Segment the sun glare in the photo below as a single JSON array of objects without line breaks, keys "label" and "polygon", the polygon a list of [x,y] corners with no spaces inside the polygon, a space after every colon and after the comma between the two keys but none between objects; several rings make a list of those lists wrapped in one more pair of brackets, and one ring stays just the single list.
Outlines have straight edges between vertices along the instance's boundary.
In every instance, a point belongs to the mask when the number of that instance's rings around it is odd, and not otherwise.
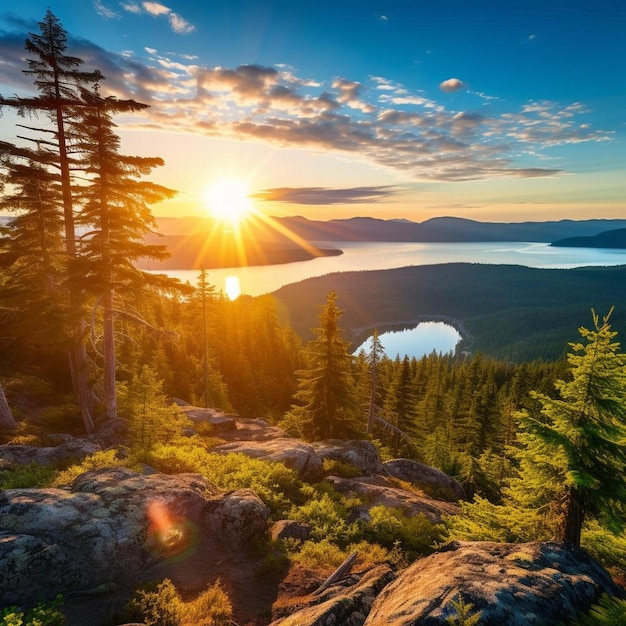
[{"label": "sun glare", "polygon": [[248,190],[246,185],[241,181],[230,179],[224,179],[217,182],[208,189],[206,193],[206,201],[211,214],[216,218],[225,221],[235,225],[245,218],[247,214],[251,211],[251,202],[248,196]]}]

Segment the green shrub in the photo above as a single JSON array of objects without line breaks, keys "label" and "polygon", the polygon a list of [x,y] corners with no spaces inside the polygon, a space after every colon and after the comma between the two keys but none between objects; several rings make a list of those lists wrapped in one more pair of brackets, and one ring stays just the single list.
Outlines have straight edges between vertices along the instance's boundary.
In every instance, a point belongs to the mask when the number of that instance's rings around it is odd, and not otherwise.
[{"label": "green shrub", "polygon": [[230,626],[232,617],[232,606],[219,581],[210,586],[195,599],[188,602],[183,601],[170,579],[165,579],[152,589],[138,590],[125,608],[123,616],[126,621],[131,620],[143,623],[147,626]]},{"label": "green shrub", "polygon": [[334,499],[327,493],[323,493],[312,498],[305,504],[292,508],[289,514],[290,519],[306,522],[311,525],[311,539],[316,540],[324,539],[344,545],[350,541],[356,540],[360,536],[360,531],[357,525],[347,523],[349,512],[344,499]]},{"label": "green shrub", "polygon": [[87,457],[80,463],[69,467],[65,470],[59,472],[51,483],[51,486],[57,487],[70,485],[76,478],[85,472],[114,467],[126,466],[126,462],[117,458],[115,449],[106,451],[99,451]]},{"label": "green shrub", "polygon": [[80,412],[76,404],[70,402],[59,405],[46,407],[39,412],[39,417],[48,432],[61,432],[70,433],[75,431],[82,423]]},{"label": "green shrub", "polygon": [[343,550],[326,538],[320,541],[306,540],[300,547],[290,554],[291,560],[302,565],[312,569],[319,569],[324,570],[337,568],[347,557],[349,553]]},{"label": "green shrub", "polygon": [[401,510],[380,505],[370,508],[370,521],[365,525],[364,534],[369,540],[388,548],[392,548],[398,545],[411,557],[432,552],[435,544],[443,538],[443,525],[432,523],[423,513],[410,517]]},{"label": "green shrub", "polygon": [[156,445],[144,458],[145,462],[163,473],[199,472],[221,489],[230,490],[249,488],[253,490],[270,509],[275,517],[284,517],[293,502],[302,502],[305,498],[304,484],[297,478],[297,473],[281,464],[250,458],[242,454],[236,453],[224,455],[213,453],[196,446],[188,446]]},{"label": "green shrub", "polygon": [[481,611],[473,612],[474,606],[472,603],[465,603],[462,597],[459,594],[458,599],[454,599],[449,602],[446,608],[450,607],[455,613],[446,618],[447,623],[453,626],[474,626],[480,623]]},{"label": "green shrub", "polygon": [[54,601],[46,603],[41,603],[30,609],[24,611],[15,606],[6,607],[0,611],[1,625],[4,626],[65,626],[65,617],[56,609],[62,604],[63,600],[62,596],[58,595]]},{"label": "green shrub", "polygon": [[607,595],[603,595],[597,604],[593,605],[587,614],[575,621],[572,626],[626,626],[626,600],[621,600]]},{"label": "green shrub", "polygon": [[47,487],[52,483],[56,473],[55,469],[36,463],[31,463],[26,465],[19,465],[7,470],[0,471],[0,489],[39,488]]},{"label": "green shrub", "polygon": [[324,476],[332,475],[344,478],[349,479],[361,476],[363,472],[353,464],[337,460],[325,459],[324,458],[323,465]]}]

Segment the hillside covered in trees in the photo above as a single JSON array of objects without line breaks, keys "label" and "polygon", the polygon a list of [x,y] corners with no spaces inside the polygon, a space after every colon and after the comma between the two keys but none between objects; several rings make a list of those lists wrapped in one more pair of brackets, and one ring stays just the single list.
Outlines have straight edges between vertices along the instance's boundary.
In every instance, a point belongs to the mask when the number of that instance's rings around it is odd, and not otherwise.
[{"label": "hillside covered in trees", "polygon": [[462,345],[462,350],[477,351],[514,362],[563,357],[567,344],[591,309],[606,311],[615,305],[614,326],[620,333],[626,330],[626,292],[623,288],[626,280],[626,266],[581,268],[562,270],[479,264],[443,264],[445,265],[407,267],[398,269],[343,273],[308,279],[299,283],[282,287],[273,294],[287,313],[288,321],[301,336],[308,337],[314,324],[314,307],[331,289],[339,292],[345,313],[343,323],[354,345],[358,345],[375,329],[411,327],[418,321],[446,317],[460,320],[470,334]]}]

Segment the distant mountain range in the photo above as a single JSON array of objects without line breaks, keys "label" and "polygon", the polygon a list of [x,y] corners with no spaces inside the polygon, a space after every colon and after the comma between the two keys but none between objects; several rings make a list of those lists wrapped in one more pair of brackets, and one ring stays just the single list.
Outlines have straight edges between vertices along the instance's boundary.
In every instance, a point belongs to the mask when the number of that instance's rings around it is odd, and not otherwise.
[{"label": "distant mountain range", "polygon": [[554,242],[550,245],[557,247],[581,247],[622,249],[626,249],[626,228],[616,229],[602,232],[594,236],[576,237],[568,237]]},{"label": "distant mountain range", "polygon": [[[457,217],[438,217],[419,223],[403,219],[395,220],[385,220],[368,217],[315,221],[299,216],[292,217],[269,218],[269,223],[264,226],[260,239],[266,240],[279,239],[284,240],[284,236],[271,235],[272,223],[278,232],[287,232],[307,241],[377,241],[400,242],[461,242],[516,241],[542,242],[549,243],[572,237],[592,237],[606,231],[626,228],[626,219],[596,219],[576,221],[570,220],[512,223],[481,222]],[[163,234],[180,235],[211,230],[212,219],[204,218],[169,218],[158,218],[159,229]]]}]

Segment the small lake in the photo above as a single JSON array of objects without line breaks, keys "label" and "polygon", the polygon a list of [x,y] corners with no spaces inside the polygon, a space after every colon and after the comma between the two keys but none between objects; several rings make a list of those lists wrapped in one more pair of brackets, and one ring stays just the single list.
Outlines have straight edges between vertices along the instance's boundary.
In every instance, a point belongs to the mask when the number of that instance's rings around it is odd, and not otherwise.
[{"label": "small lake", "polygon": [[[379,339],[387,356],[393,360],[399,355],[401,359],[406,355],[418,359],[429,354],[434,351],[441,354],[446,354],[454,351],[457,344],[461,339],[461,335],[454,327],[442,322],[420,322],[417,327],[398,331],[387,331],[379,333]],[[367,354],[371,349],[371,336],[355,350],[353,354],[357,354],[363,349]]]},{"label": "small lake", "polygon": [[[602,266],[626,264],[626,249],[558,248],[545,243],[506,242],[454,243],[336,242],[316,242],[319,246],[340,248],[344,253],[339,256],[317,258],[312,260],[278,265],[237,268],[213,269],[208,270],[208,280],[219,290],[225,290],[228,278],[230,286],[234,284],[233,276],[238,279],[240,293],[256,296],[274,291],[285,285],[309,278],[336,272],[388,269],[414,265],[425,265],[457,262],[524,265],[529,267],[562,269],[584,266]],[[199,270],[165,270],[166,274],[192,284],[197,284]]]}]

